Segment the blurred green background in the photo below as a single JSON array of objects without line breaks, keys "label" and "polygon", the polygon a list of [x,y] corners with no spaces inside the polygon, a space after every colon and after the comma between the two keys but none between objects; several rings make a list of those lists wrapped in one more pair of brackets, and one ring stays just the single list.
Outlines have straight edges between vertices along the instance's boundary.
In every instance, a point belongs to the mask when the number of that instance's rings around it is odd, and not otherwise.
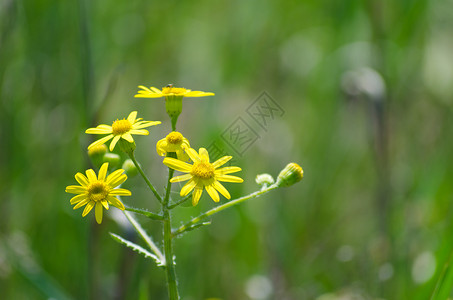
[{"label": "blurred green background", "polygon": [[[163,99],[134,99],[138,84],[160,87],[167,84],[216,93],[214,97],[186,99],[178,127],[196,148],[210,145],[239,117],[252,124],[246,110],[264,90],[286,113],[275,117],[265,129],[253,125],[260,137],[242,156],[236,155],[245,183],[226,185],[234,197],[256,191],[255,175],[266,172],[275,175],[291,160],[300,164],[306,173],[302,183],[282,189],[213,217],[211,226],[189,233],[175,241],[179,286],[184,299],[352,299],[427,299],[452,248],[453,129],[453,2],[436,0],[306,1],[141,1],[25,1],[1,0],[0,7],[0,299],[166,299],[165,274],[148,261],[113,241],[107,232],[114,232],[140,242],[127,227],[111,218],[115,209],[110,210],[102,225],[95,224],[93,212],[83,219],[80,210],[73,211],[64,187],[75,183],[74,174],[91,167],[85,149],[93,138],[83,133],[86,128],[127,116],[134,109],[146,120],[161,120],[164,124],[151,128],[149,137],[137,137],[137,156],[152,181],[162,187],[166,171],[155,151],[155,143],[171,130]],[[136,177],[126,181],[134,196],[122,200],[129,205],[157,210],[141,178]],[[175,212],[175,225],[215,205],[205,194],[197,207],[180,207]],[[160,223],[139,218],[149,233],[159,239],[162,231]]]}]

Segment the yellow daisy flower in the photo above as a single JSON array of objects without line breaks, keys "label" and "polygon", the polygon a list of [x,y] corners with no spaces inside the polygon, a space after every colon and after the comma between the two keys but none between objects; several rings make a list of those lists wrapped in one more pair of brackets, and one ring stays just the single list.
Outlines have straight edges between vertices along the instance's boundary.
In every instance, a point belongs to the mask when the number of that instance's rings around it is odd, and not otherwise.
[{"label": "yellow daisy flower", "polygon": [[119,140],[122,138],[132,144],[134,141],[132,134],[141,135],[148,135],[149,133],[146,129],[142,129],[151,126],[161,124],[161,121],[142,121],[142,117],[137,119],[137,111],[132,111],[127,118],[128,119],[117,120],[113,122],[112,126],[102,124],[97,126],[96,128],[90,128],[86,130],[86,134],[108,134],[108,135],[96,141],[89,145],[88,150],[96,146],[103,144],[111,139],[113,139],[108,150],[112,151]]},{"label": "yellow daisy flower", "polygon": [[189,89],[174,87],[170,84],[160,90],[154,87],[148,88],[142,85],[137,86],[143,90],[139,90],[135,97],[140,98],[156,98],[172,96],[191,97],[199,97],[212,96],[216,94],[209,92],[196,91],[192,91]]},{"label": "yellow daisy flower", "polygon": [[243,179],[228,174],[241,171],[241,168],[237,167],[227,167],[219,168],[231,159],[231,156],[225,156],[212,163],[209,162],[209,154],[205,148],[200,148],[198,154],[193,148],[187,148],[186,152],[194,163],[192,165],[173,158],[166,157],[163,162],[165,165],[178,171],[189,173],[187,174],[171,178],[171,182],[177,182],[189,180],[183,187],[180,192],[180,196],[185,196],[191,192],[194,189],[192,197],[192,204],[196,206],[202,194],[204,188],[215,202],[219,201],[218,191],[226,198],[230,199],[231,197],[229,193],[219,181],[239,183],[243,183]]},{"label": "yellow daisy flower", "polygon": [[173,131],[164,138],[158,141],[156,145],[156,149],[159,156],[165,156],[169,152],[175,152],[179,160],[185,161],[189,161],[189,156],[185,153],[185,149],[191,148],[189,142],[180,132]]},{"label": "yellow daisy flower", "polygon": [[84,218],[95,206],[95,215],[97,223],[101,224],[103,215],[103,206],[107,211],[110,204],[124,211],[125,208],[122,202],[114,196],[129,196],[132,194],[129,190],[121,188],[114,189],[124,182],[128,177],[122,173],[125,171],[121,169],[115,171],[106,177],[108,167],[108,163],[104,163],[100,169],[97,177],[96,174],[92,169],[86,170],[86,176],[81,173],[76,173],[75,178],[80,185],[71,185],[66,187],[66,193],[78,194],[70,200],[71,205],[76,204],[73,209],[77,209],[85,205],[86,205],[82,215]]}]

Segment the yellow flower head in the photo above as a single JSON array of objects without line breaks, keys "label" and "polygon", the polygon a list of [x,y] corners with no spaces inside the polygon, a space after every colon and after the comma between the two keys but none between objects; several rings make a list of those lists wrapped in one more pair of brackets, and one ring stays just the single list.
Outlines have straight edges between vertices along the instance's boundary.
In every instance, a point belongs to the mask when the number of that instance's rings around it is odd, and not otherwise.
[{"label": "yellow flower head", "polygon": [[76,173],[75,178],[80,185],[71,185],[66,187],[65,192],[78,195],[70,200],[71,205],[76,204],[73,209],[77,209],[85,205],[86,205],[82,215],[84,218],[95,206],[95,215],[97,223],[101,224],[103,215],[103,206],[107,211],[110,204],[124,211],[125,208],[122,202],[114,196],[129,196],[132,194],[129,190],[120,188],[113,189],[124,182],[128,178],[123,172],[125,171],[121,169],[115,171],[106,177],[108,167],[108,163],[104,163],[100,168],[98,177],[92,169],[86,170],[86,176],[81,173]]},{"label": "yellow flower head", "polygon": [[111,152],[119,140],[122,138],[132,144],[134,141],[132,134],[141,135],[148,135],[149,133],[146,129],[142,129],[151,126],[161,124],[161,121],[142,121],[142,117],[137,119],[137,111],[132,111],[127,118],[128,119],[117,120],[113,122],[112,126],[102,124],[97,126],[96,128],[90,128],[86,130],[86,134],[108,134],[108,135],[96,141],[89,145],[88,150],[96,146],[101,145],[113,138],[109,148]]},{"label": "yellow flower head", "polygon": [[199,97],[212,96],[216,94],[209,92],[196,91],[192,91],[189,89],[174,87],[170,84],[160,90],[154,87],[147,88],[147,87],[140,85],[139,88],[143,89],[137,92],[139,93],[134,96],[140,98],[156,98],[172,96],[189,97]]},{"label": "yellow flower head", "polygon": [[185,150],[194,164],[192,165],[173,158],[166,157],[163,162],[167,166],[174,169],[188,174],[183,175],[171,178],[171,182],[177,182],[189,180],[182,188],[180,194],[181,196],[185,196],[191,192],[194,189],[192,197],[192,204],[196,206],[202,194],[204,188],[215,202],[219,202],[219,197],[218,192],[228,199],[232,198],[229,193],[219,181],[239,183],[243,183],[243,179],[228,174],[241,171],[241,168],[237,167],[227,167],[219,168],[231,159],[231,156],[225,156],[212,163],[209,160],[209,154],[205,148],[200,148],[198,154],[192,147]]},{"label": "yellow flower head", "polygon": [[185,161],[189,161],[189,156],[185,153],[185,149],[191,148],[189,142],[180,132],[173,131],[164,138],[158,141],[156,147],[157,153],[161,156],[165,156],[169,152],[175,152],[179,160]]}]

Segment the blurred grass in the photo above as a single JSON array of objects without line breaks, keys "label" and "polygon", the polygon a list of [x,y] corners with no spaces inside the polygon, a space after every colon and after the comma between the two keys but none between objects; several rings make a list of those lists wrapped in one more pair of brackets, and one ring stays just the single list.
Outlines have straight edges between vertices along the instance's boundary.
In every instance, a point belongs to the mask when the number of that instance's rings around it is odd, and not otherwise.
[{"label": "blurred grass", "polygon": [[[270,299],[312,299],[328,293],[390,299],[428,299],[453,247],[452,231],[452,121],[453,77],[452,64],[452,1],[290,1],[133,1],[113,3],[106,1],[57,2],[46,0],[32,2],[4,1],[0,3],[0,288],[4,299],[58,298],[59,293],[75,299],[85,298],[108,299],[127,294],[129,299],[165,299],[164,274],[154,266],[114,242],[107,233],[125,231],[112,220],[95,227],[92,216],[85,219],[72,210],[63,187],[73,183],[73,173],[89,167],[85,152],[91,138],[82,133],[88,126],[125,116],[134,108],[148,119],[164,121],[149,137],[138,139],[137,155],[154,182],[161,184],[160,174],[167,174],[155,152],[155,143],[170,129],[162,100],[133,99],[138,84],[161,87],[169,83],[193,89],[216,92],[216,97],[187,100],[179,122],[194,147],[208,146],[238,117],[246,115],[246,109],[262,91],[267,91],[286,113],[258,134],[262,137],[238,160],[246,183],[230,187],[233,195],[255,191],[254,176],[265,171],[276,176],[288,161],[300,162],[306,174],[301,184],[252,201],[213,219],[213,224],[176,241],[177,269],[182,294],[188,299],[219,297],[226,299],[254,299],[251,277],[263,274],[274,287]],[[378,106],[365,92],[344,89],[345,75],[362,68],[374,69],[386,84],[385,95]],[[145,198],[146,189],[139,177],[128,182],[135,196],[127,204],[152,207]],[[214,205],[205,195],[198,207],[177,209],[177,223]],[[21,266],[9,258],[26,256],[37,266],[29,275],[30,265]],[[143,220],[150,233],[158,237],[161,229],[157,223]],[[365,90],[375,87],[376,81],[361,83],[360,77],[351,83]]]}]

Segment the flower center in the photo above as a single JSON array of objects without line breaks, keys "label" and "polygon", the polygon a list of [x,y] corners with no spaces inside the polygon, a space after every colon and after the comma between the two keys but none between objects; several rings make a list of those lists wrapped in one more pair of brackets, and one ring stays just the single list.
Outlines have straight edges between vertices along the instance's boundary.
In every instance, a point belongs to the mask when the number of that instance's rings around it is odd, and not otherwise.
[{"label": "flower center", "polygon": [[183,140],[183,135],[181,133],[177,132],[174,131],[167,135],[166,138],[167,142],[171,144],[180,144]]},{"label": "flower center", "polygon": [[169,86],[162,88],[162,92],[164,95],[167,94],[180,95],[184,94],[187,90],[184,88],[180,88]]},{"label": "flower center", "polygon": [[95,181],[90,184],[87,188],[88,194],[89,199],[96,202],[101,201],[106,199],[108,195],[110,190],[109,186],[104,183],[106,182],[100,181]]},{"label": "flower center", "polygon": [[128,120],[124,119],[120,120],[117,120],[113,122],[112,127],[112,133],[115,135],[120,135],[128,132],[132,129],[132,125]]},{"label": "flower center", "polygon": [[195,162],[193,166],[192,167],[191,174],[196,177],[203,179],[210,179],[214,177],[214,172],[215,170],[212,164],[204,162]]}]

